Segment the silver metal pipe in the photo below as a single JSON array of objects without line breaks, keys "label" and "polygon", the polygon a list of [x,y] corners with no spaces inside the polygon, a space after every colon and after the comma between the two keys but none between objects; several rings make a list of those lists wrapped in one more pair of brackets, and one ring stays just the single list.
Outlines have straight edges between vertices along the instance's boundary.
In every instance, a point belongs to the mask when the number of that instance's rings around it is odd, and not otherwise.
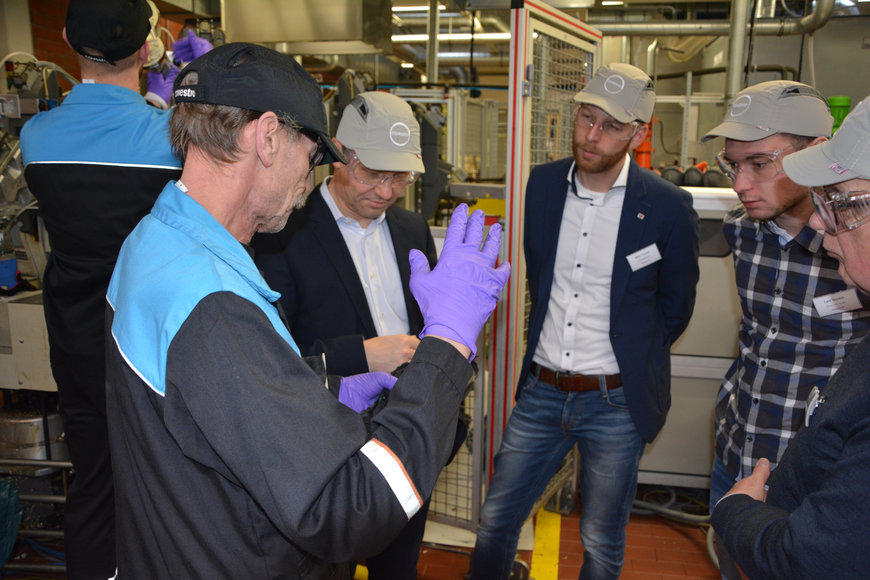
[{"label": "silver metal pipe", "polygon": [[645,72],[652,78],[655,74],[656,60],[659,43],[658,39],[656,38],[648,45],[646,53],[646,68]]},{"label": "silver metal pipe", "polygon": [[745,64],[745,60],[748,16],[749,15],[748,0],[734,0],[731,5],[731,35],[729,39],[729,55],[727,65],[725,96],[725,102],[729,103],[731,99],[742,87],[742,76]]},{"label": "silver metal pipe", "polygon": [[[606,35],[614,36],[725,36],[732,33],[730,21],[719,21],[647,22],[600,22],[589,20],[589,23]],[[799,19],[767,19],[756,22],[754,30],[755,35],[778,36],[801,34],[813,32],[825,24],[830,17],[834,6],[834,0],[817,0],[816,9],[809,14]]]},{"label": "silver metal pipe", "polygon": [[440,29],[439,18],[439,0],[429,0],[428,28],[427,26],[429,39],[427,45],[426,73],[428,82],[438,83],[438,52],[439,48],[438,33]]},{"label": "silver metal pipe", "polygon": [[57,468],[72,468],[72,463],[68,461],[56,461],[32,459],[0,459],[0,465],[31,467],[44,468],[48,467]]},{"label": "silver metal pipe", "polygon": [[30,494],[19,494],[19,500],[23,502],[38,503],[52,503],[61,504],[66,502],[66,497],[61,495]]}]

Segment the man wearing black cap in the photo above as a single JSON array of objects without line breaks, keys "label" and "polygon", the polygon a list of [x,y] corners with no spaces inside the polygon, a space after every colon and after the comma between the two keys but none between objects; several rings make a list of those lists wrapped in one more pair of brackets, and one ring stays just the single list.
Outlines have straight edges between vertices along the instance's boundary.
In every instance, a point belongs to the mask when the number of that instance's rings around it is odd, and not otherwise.
[{"label": "man wearing black cap", "polygon": [[526,188],[524,245],[531,302],[528,329],[528,343],[516,394],[517,402],[507,423],[482,512],[470,571],[474,580],[506,580],[510,576],[521,527],[567,453],[577,443],[581,454],[579,487],[583,502],[580,527],[584,551],[580,578],[599,580],[618,578],[623,564],[626,526],[637,485],[638,465],[646,444],[652,441],[664,424],[670,403],[670,346],[686,328],[693,309],[698,276],[698,220],[689,194],[637,165],[628,154],[644,140],[656,100],[650,77],[633,65],[617,63],[601,67],[575,99],[573,156],[533,168]]},{"label": "man wearing black cap", "polygon": [[71,0],[63,36],[78,54],[83,83],[76,85],[58,108],[38,114],[23,127],[20,140],[28,186],[39,202],[39,210],[48,231],[51,250],[44,275],[44,305],[53,375],[58,387],[67,446],[75,471],[68,491],[64,522],[68,578],[109,578],[115,571],[112,482],[105,412],[105,293],[120,246],[133,227],[148,212],[165,182],[180,175],[180,162],[172,153],[168,139],[168,113],[149,106],[139,93],[139,70],[149,57],[150,7],[144,0]]},{"label": "man wearing black cap", "polygon": [[[409,289],[410,266],[406,256],[411,248],[422,250],[433,267],[436,262],[436,248],[424,217],[393,205],[424,169],[421,157],[419,125],[410,106],[397,95],[374,91],[358,94],[344,110],[335,139],[349,163],[333,162],[334,174],[315,188],[304,208],[292,214],[285,228],[280,233],[254,236],[255,259],[270,287],[281,293],[281,301],[292,334],[304,356],[324,354],[329,373],[344,375],[375,371],[392,372],[410,360],[420,340],[416,336],[423,327],[423,316]],[[386,551],[366,559],[369,580],[406,580],[416,578],[419,553],[424,534],[429,502],[420,510]],[[465,428],[462,424],[459,441],[464,440]],[[316,269],[318,276],[308,275]]]},{"label": "man wearing black cap", "polygon": [[[290,213],[305,202],[315,165],[345,160],[328,136],[320,87],[291,57],[253,44],[235,43],[220,46],[189,64],[176,78],[170,139],[185,161],[181,179],[167,184],[153,208],[125,241],[107,293],[112,341],[107,356],[107,402],[116,484],[119,578],[346,578],[351,574],[346,563],[382,551],[429,495],[449,454],[477,337],[509,275],[509,265],[493,268],[502,234],[496,226],[483,241],[483,214],[461,206],[454,214],[439,264],[431,270],[422,252],[410,252],[412,290],[426,321],[415,356],[398,381],[386,373],[368,373],[341,378],[325,375],[321,359],[302,360],[276,304],[280,295],[266,286],[246,247],[255,233],[281,231]],[[358,414],[392,387],[388,402],[367,422]]]}]

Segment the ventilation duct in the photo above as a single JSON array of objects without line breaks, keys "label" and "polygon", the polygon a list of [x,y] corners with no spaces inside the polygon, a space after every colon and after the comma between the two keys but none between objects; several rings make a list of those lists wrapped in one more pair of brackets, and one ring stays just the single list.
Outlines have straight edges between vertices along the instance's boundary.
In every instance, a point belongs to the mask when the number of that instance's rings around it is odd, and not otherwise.
[{"label": "ventilation duct", "polygon": [[391,26],[391,0],[224,0],[222,4],[222,26],[231,40],[273,45],[280,52],[301,55],[392,53],[392,45],[389,33]]}]

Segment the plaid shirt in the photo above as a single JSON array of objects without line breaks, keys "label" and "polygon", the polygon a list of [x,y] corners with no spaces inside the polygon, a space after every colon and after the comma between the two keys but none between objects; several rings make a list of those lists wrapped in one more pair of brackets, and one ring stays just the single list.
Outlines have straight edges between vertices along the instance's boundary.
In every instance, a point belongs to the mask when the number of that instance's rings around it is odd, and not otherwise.
[{"label": "plaid shirt", "polygon": [[848,288],[837,273],[838,262],[822,249],[823,235],[807,226],[784,247],[767,222],[754,221],[748,217],[742,205],[738,205],[724,219],[724,233],[733,253],[737,287],[742,305],[742,316],[739,332],[739,354],[727,373],[718,394],[715,411],[717,456],[722,459],[731,475],[738,479],[749,475],[757,460],[766,456],[774,466],[780,459],[789,441],[804,423],[806,403],[813,386],[823,388],[851,349],[870,329],[870,299],[860,294],[864,308],[822,317],[813,304],[814,298],[841,291]]}]

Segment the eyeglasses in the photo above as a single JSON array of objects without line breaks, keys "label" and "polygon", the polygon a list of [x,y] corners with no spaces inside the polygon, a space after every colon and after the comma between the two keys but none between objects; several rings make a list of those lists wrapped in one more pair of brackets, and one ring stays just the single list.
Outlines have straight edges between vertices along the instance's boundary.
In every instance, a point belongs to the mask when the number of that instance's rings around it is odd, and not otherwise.
[{"label": "eyeglasses", "polygon": [[640,124],[636,121],[628,123],[621,123],[609,118],[599,120],[588,110],[581,107],[577,113],[577,123],[580,128],[591,129],[597,125],[601,133],[609,138],[614,140],[625,141],[630,140],[636,133]]},{"label": "eyeglasses", "polygon": [[836,191],[828,187],[811,187],[810,191],[815,210],[823,222],[826,232],[833,235],[859,227],[866,220],[870,217],[870,191],[848,191],[844,192]]},{"label": "eyeglasses", "polygon": [[384,183],[389,182],[390,186],[393,191],[398,192],[404,189],[409,185],[415,182],[419,175],[419,173],[413,171],[407,172],[398,172],[386,171],[382,172],[371,170],[364,166],[355,153],[353,153],[347,166],[349,174],[359,183],[372,187],[376,187]]},{"label": "eyeglasses", "polygon": [[724,149],[715,158],[720,168],[732,181],[736,181],[737,176],[740,172],[748,179],[754,183],[760,183],[772,180],[783,170],[776,162],[780,157],[789,152],[787,148],[776,150],[770,153],[760,153],[751,155],[741,162],[737,162],[727,158]]},{"label": "eyeglasses", "polygon": [[311,131],[300,129],[300,133],[304,135],[309,139],[315,143],[316,147],[314,151],[309,158],[309,168],[308,172],[309,174],[313,172],[315,168],[321,164],[325,156],[326,151],[326,147],[321,136]]}]

